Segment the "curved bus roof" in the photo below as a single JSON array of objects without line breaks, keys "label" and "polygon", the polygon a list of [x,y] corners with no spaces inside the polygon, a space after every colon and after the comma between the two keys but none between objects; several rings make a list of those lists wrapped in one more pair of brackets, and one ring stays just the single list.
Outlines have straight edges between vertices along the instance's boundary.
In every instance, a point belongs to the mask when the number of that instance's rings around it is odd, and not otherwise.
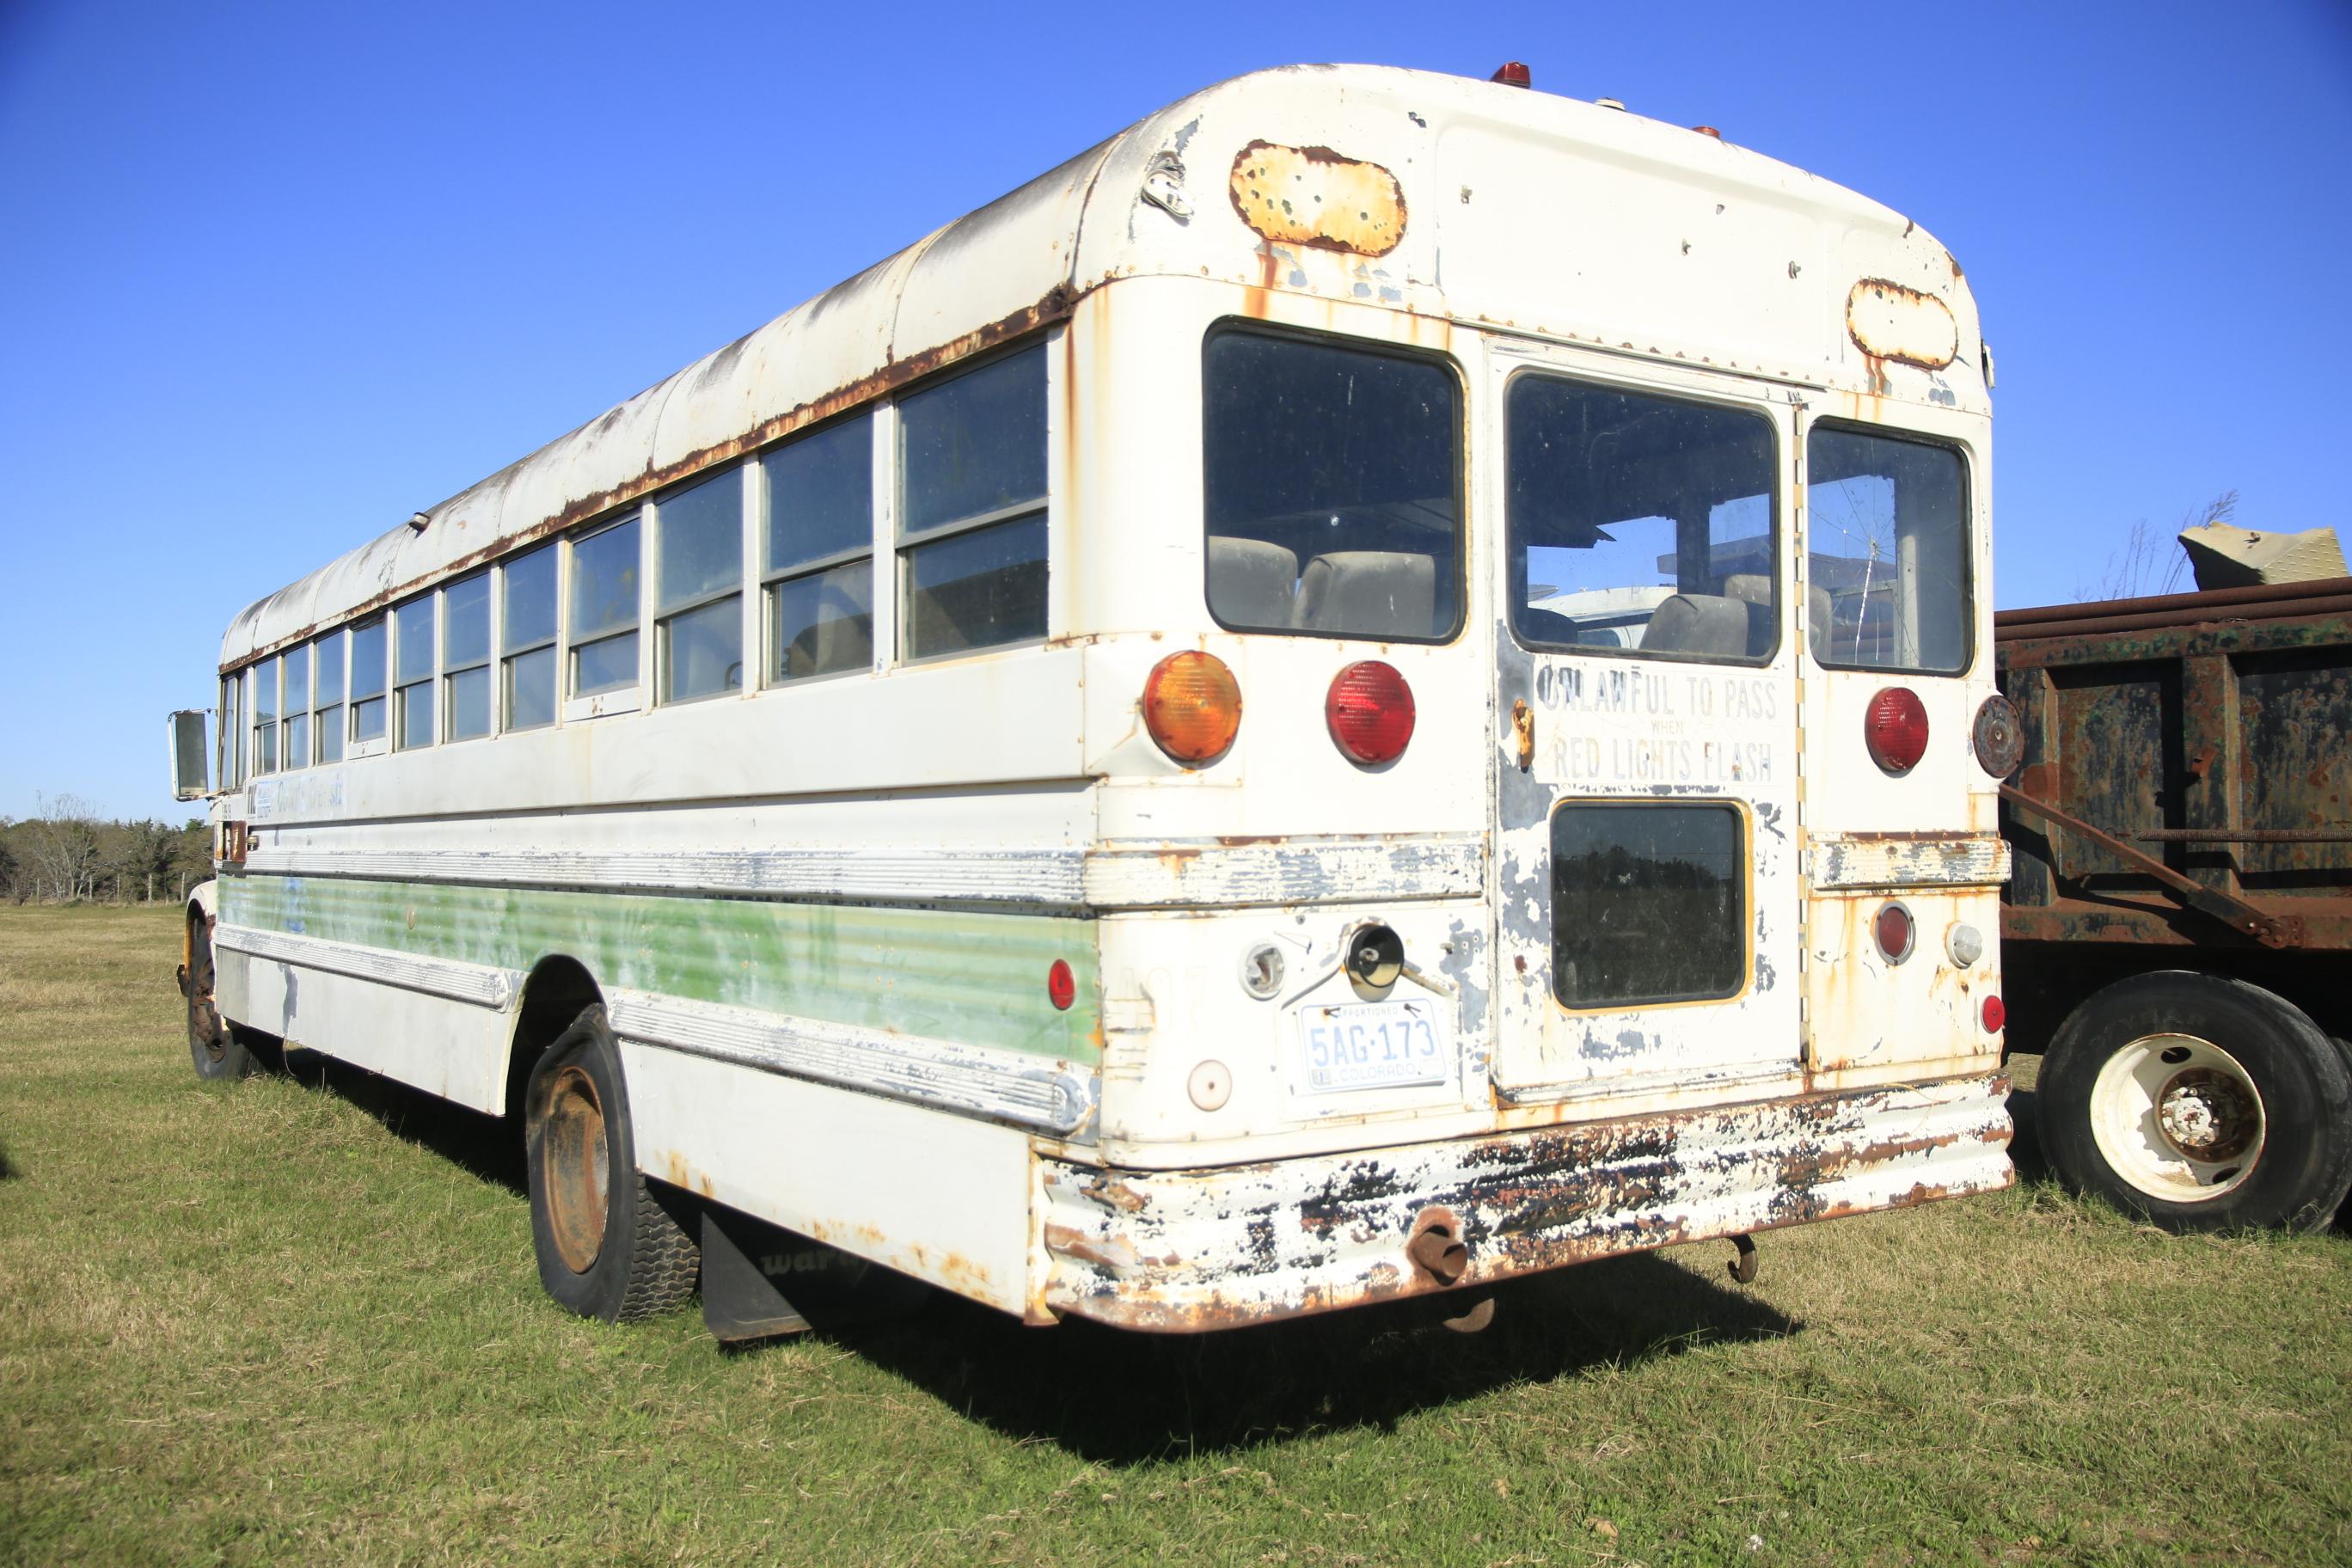
[{"label": "curved bus roof", "polygon": [[223,637],[225,671],[528,542],[601,514],[975,353],[1064,318],[1089,290],[1130,275],[1209,278],[1256,289],[1386,303],[1413,312],[1878,398],[1987,410],[1976,309],[1957,261],[1902,216],[1839,185],[1713,136],[1616,110],[1467,78],[1370,66],[1298,66],[1249,74],[1192,95],[749,333],[484,480],[242,611]]}]

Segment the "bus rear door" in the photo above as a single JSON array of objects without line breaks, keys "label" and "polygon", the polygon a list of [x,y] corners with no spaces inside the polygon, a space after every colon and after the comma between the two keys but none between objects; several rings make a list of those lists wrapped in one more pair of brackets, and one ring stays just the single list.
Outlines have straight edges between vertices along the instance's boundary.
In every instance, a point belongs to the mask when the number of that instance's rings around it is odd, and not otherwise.
[{"label": "bus rear door", "polygon": [[1603,380],[1534,353],[1497,348],[1503,416],[1504,595],[1496,805],[1497,1032],[1492,1080],[1506,1100],[1530,1103],[1609,1100],[1612,1112],[1696,1099],[1751,1099],[1782,1088],[1800,1071],[1800,880],[1796,622],[1784,493],[1793,414],[1744,382],[1695,376]]}]

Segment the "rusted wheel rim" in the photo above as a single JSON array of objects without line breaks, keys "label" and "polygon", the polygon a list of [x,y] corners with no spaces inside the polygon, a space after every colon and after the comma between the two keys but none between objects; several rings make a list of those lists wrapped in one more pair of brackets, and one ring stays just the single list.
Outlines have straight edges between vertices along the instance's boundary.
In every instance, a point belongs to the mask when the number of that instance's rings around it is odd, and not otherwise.
[{"label": "rusted wheel rim", "polygon": [[609,1209],[610,1154],[604,1115],[593,1079],[577,1066],[563,1068],[552,1080],[541,1140],[541,1174],[550,1229],[560,1258],[574,1273],[585,1273],[594,1265],[602,1250]]},{"label": "rusted wheel rim", "polygon": [[2150,1196],[2179,1203],[2210,1202],[2244,1184],[2259,1163],[2266,1142],[2266,1118],[2260,1092],[2247,1070],[2226,1049],[2193,1036],[2164,1034],[2141,1037],[2120,1048],[2103,1067],[2092,1089],[2091,1115],[2093,1135],[2107,1163],[2126,1183]]},{"label": "rusted wheel rim", "polygon": [[210,1006],[201,1003],[193,1003],[191,1006],[189,1024],[190,1034],[197,1047],[213,1062],[221,1062],[226,1055],[226,1042]]}]

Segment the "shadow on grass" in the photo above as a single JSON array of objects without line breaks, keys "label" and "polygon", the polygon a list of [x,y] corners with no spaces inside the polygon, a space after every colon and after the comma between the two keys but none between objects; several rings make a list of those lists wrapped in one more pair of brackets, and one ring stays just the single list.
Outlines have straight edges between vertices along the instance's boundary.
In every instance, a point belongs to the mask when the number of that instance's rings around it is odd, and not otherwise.
[{"label": "shadow on grass", "polygon": [[2038,1137],[2038,1092],[2032,1089],[2013,1089],[2006,1101],[2015,1130],[2009,1151],[2021,1182],[2030,1184],[2055,1183],[2057,1178],[2044,1156]]},{"label": "shadow on grass", "polygon": [[1019,1441],[1048,1441],[1087,1461],[1120,1466],[1240,1450],[1315,1433],[1361,1427],[1388,1430],[1406,1415],[1504,1386],[1643,1363],[1702,1344],[1767,1340],[1796,1332],[1801,1325],[1755,1297],[1720,1287],[1658,1256],[1644,1254],[1586,1264],[1502,1287],[1492,1328],[1465,1336],[1438,1327],[1439,1310],[1428,1300],[1381,1305],[1282,1323],[1182,1338],[1130,1333],[1074,1320],[1050,1330],[1029,1329],[976,1304],[944,1297],[919,1325],[835,1332],[831,1341],[922,1387],[945,1405]]},{"label": "shadow on grass", "polygon": [[360,1068],[306,1049],[278,1050],[271,1041],[265,1047],[278,1068],[304,1086],[331,1092],[365,1112],[395,1136],[419,1144],[484,1181],[505,1187],[517,1195],[527,1195],[527,1175],[520,1131],[502,1119],[480,1113]]}]

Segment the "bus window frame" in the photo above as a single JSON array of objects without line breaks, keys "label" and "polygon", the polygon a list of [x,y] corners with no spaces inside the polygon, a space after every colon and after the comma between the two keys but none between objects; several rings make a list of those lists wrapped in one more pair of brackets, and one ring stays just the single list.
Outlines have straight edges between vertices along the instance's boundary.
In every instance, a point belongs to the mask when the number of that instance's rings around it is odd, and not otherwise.
[{"label": "bus window frame", "polygon": [[[1060,503],[1055,492],[1055,408],[1061,396],[1059,357],[1052,349],[1062,338],[1057,331],[1025,338],[994,352],[976,354],[897,391],[887,401],[889,481],[887,512],[877,500],[877,540],[887,526],[893,576],[887,661],[885,666],[877,592],[876,664],[883,668],[918,668],[1047,646],[1055,637],[1054,549]],[[1045,464],[1044,490],[1039,497],[923,528],[910,535],[906,528],[908,475],[904,405],[925,394],[1033,351],[1039,354],[1043,380]],[[913,552],[919,549],[1033,518],[1042,522],[1045,535],[1045,629],[1037,636],[917,656],[910,651]]]},{"label": "bus window frame", "polygon": [[[1666,665],[1723,665],[1759,670],[1771,668],[1786,649],[1796,612],[1788,576],[1793,522],[1784,510],[1788,494],[1781,480],[1790,458],[1780,442],[1783,430],[1771,405],[1760,399],[1709,395],[1707,391],[1610,378],[1581,367],[1531,364],[1515,367],[1503,382],[1497,429],[1500,437],[1501,489],[1496,532],[1499,542],[1502,591],[1501,619],[1516,646],[1534,654],[1642,660]],[[1521,380],[1528,377],[1566,382],[1623,395],[1691,405],[1747,416],[1763,423],[1771,440],[1767,496],[1774,598],[1773,637],[1765,654],[1730,657],[1584,644],[1562,644],[1529,639],[1519,627],[1517,609],[1509,584],[1514,531],[1509,511],[1511,465],[1509,413],[1511,394]]]},{"label": "bus window frame", "polygon": [[[345,648],[345,762],[389,754],[393,731],[391,700],[393,633],[388,611],[379,611],[347,622],[341,629],[348,635]],[[375,626],[383,627],[382,681],[373,692],[364,696],[356,696],[357,652],[359,635]],[[383,729],[378,735],[363,738],[358,735],[359,709],[362,700],[383,704]]]},{"label": "bus window frame", "polygon": [[[495,564],[441,582],[435,591],[441,603],[437,616],[438,659],[436,712],[443,743],[457,744],[495,738],[499,731],[497,675],[499,581]],[[448,599],[451,590],[477,581],[482,582],[484,594],[485,651],[482,658],[460,665],[451,663],[448,647],[452,619]],[[456,733],[454,684],[457,677],[480,668],[488,684],[488,724],[480,733],[459,736]]]},{"label": "bus window frame", "polygon": [[[563,714],[565,669],[562,645],[566,553],[562,538],[544,539],[500,557],[494,563],[493,615],[494,712],[492,736],[532,732],[560,727]],[[509,645],[507,608],[509,568],[516,563],[545,552],[551,552],[549,580],[552,599],[550,633],[521,646]],[[543,649],[553,649],[552,688],[549,717],[543,721],[520,726],[514,721],[512,698],[513,667],[516,659]]]},{"label": "bus window frame", "polygon": [[[652,573],[648,566],[649,508],[634,503],[622,511],[562,536],[558,577],[558,724],[646,710],[653,642],[646,625]],[[575,552],[580,544],[630,523],[638,525],[635,614],[629,631],[604,630],[584,644],[575,641],[571,600],[577,575]],[[573,695],[572,658],[578,648],[626,635],[635,636],[636,674],[633,685],[583,695]]]},{"label": "bus window frame", "polygon": [[[1811,552],[1812,509],[1811,438],[1817,429],[1947,450],[1958,459],[1960,486],[1958,513],[1960,524],[1961,651],[1958,663],[1950,668],[1830,661],[1813,657],[1808,627],[1806,654],[1824,671],[1929,679],[1966,679],[1975,669],[1979,659],[1977,543],[1979,535],[1975,510],[1977,489],[1971,444],[1909,427],[1834,417],[1823,417],[1801,422],[1800,431],[1806,477],[1805,552]],[[1809,559],[1803,581],[1810,586],[1811,580]]]},{"label": "bus window frame", "polygon": [[1202,336],[1194,402],[1205,411],[1208,395],[1208,356],[1215,338],[1229,333],[1292,340],[1351,352],[1423,360],[1445,371],[1454,399],[1454,592],[1456,615],[1452,627],[1441,635],[1420,637],[1360,632],[1249,626],[1227,623],[1211,604],[1208,588],[1210,528],[1207,506],[1210,459],[1206,422],[1202,417],[1201,447],[1202,504],[1198,532],[1201,544],[1199,584],[1202,604],[1214,626],[1234,635],[1299,637],[1328,641],[1371,641],[1440,647],[1460,640],[1468,625],[1471,539],[1468,519],[1471,430],[1467,373],[1454,353],[1360,334],[1315,330],[1244,316],[1227,316],[1212,322]]},{"label": "bus window frame", "polygon": [[[756,687],[745,679],[749,672],[743,639],[743,599],[749,575],[743,551],[745,519],[751,510],[754,462],[737,462],[703,468],[639,506],[639,516],[652,525],[640,540],[641,631],[649,630],[653,644],[650,661],[653,687],[650,706],[667,708],[740,697]],[[731,477],[737,489],[736,566],[732,584],[668,605],[663,600],[663,551],[667,542],[666,506],[691,491],[720,484]],[[733,686],[687,696],[669,695],[673,666],[669,633],[673,622],[730,598],[737,600],[737,680]]]},{"label": "bus window frame", "polygon": [[[897,621],[878,590],[879,564],[883,553],[892,554],[896,583],[898,423],[895,399],[880,398],[853,407],[834,417],[795,430],[786,438],[761,449],[749,466],[757,471],[756,494],[750,503],[750,556],[757,574],[760,662],[758,691],[795,689],[845,678],[874,675],[895,661],[882,641],[886,628],[895,639]],[[770,559],[769,534],[775,483],[769,462],[796,445],[862,421],[866,422],[868,480],[866,534],[862,543],[777,569]],[[780,672],[782,628],[778,608],[783,586],[861,562],[867,563],[868,658],[863,665],[788,678]]]}]

